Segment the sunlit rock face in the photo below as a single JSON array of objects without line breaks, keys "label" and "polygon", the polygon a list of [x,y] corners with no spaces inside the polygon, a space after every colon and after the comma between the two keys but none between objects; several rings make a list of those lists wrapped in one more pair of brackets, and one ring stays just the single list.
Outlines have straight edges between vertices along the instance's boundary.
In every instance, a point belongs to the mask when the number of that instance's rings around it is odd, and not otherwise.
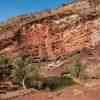
[{"label": "sunlit rock face", "polygon": [[92,21],[88,21],[85,23],[78,24],[77,26],[72,26],[69,28],[65,28],[64,30],[64,27],[67,27],[66,24],[64,26],[62,23],[58,24],[56,24],[53,22],[51,26],[47,23],[32,24],[32,26],[30,26],[30,29],[27,33],[26,31],[22,37],[22,45],[26,46],[24,48],[27,54],[34,56],[32,57],[37,57],[43,59],[41,58],[48,59],[54,59],[60,56],[66,55],[70,54],[74,52],[80,51],[84,48],[90,48],[90,47],[95,45],[100,39],[99,38],[99,34],[100,30],[99,26],[96,22],[96,20]]},{"label": "sunlit rock face", "polygon": [[[41,12],[36,14],[19,16],[12,20],[7,22],[7,24],[1,25],[0,23],[0,54],[4,54],[8,56],[13,58],[17,56],[32,56],[33,60],[33,61],[37,62],[44,61],[50,61],[50,65],[51,64],[51,60],[53,62],[53,66],[57,66],[57,69],[51,69],[52,67],[50,66],[50,70],[49,71],[47,67],[46,74],[47,72],[46,76],[53,75],[58,75],[58,77],[61,73],[65,72],[65,67],[62,66],[67,66],[67,64],[73,64],[74,61],[69,59],[71,57],[75,54],[80,53],[80,61],[81,63],[84,67],[84,75],[89,78],[100,78],[100,6],[99,2],[96,6],[89,4],[91,3],[87,2],[92,0],[79,0],[81,1],[77,2],[67,5],[64,6],[54,10]],[[61,65],[57,64],[58,60]],[[48,67],[49,63],[45,66]]]},{"label": "sunlit rock face", "polygon": [[89,4],[89,2],[85,1],[78,2],[68,5],[64,6],[55,10],[45,12],[38,14],[37,14],[30,16],[24,16],[16,17],[16,22],[14,19],[14,23],[12,20],[12,23],[5,25],[6,29],[5,27],[6,30],[1,30],[0,33],[0,54],[5,54],[14,57],[19,56],[23,56],[23,55],[27,56],[29,55],[36,59],[47,60],[53,60],[63,56],[66,55],[66,56],[73,53],[74,52],[78,52],[82,50],[84,48],[90,48],[96,45],[99,40],[100,26],[100,19],[98,15],[95,15],[98,13],[95,13],[96,9],[94,10]]}]

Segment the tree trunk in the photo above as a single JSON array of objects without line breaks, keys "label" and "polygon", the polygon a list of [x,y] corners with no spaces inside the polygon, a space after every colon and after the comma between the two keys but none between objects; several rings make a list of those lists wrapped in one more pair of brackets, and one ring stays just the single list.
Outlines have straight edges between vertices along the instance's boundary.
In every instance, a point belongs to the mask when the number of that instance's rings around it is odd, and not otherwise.
[{"label": "tree trunk", "polygon": [[23,90],[24,89],[26,89],[25,81],[25,77],[22,81]]}]

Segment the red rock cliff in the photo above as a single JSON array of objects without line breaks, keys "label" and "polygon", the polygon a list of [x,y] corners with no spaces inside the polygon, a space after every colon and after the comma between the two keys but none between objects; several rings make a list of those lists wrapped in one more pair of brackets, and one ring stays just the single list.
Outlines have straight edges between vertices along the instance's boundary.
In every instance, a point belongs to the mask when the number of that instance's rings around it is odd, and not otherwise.
[{"label": "red rock cliff", "polygon": [[99,5],[96,6],[96,9],[95,9],[91,6],[87,0],[83,0],[85,1],[78,2],[68,5],[61,7],[56,10],[44,12],[37,14],[29,16],[26,16],[16,17],[16,21],[14,23],[13,21],[1,27],[0,34],[1,32],[0,41],[0,54],[5,54],[14,56],[21,55],[31,55],[36,59],[45,59],[43,60],[51,59],[55,59],[58,57],[63,57],[64,55],[68,55],[74,52],[76,52],[80,51],[84,48],[90,48],[94,45],[100,40],[96,34],[99,33],[100,33],[100,23],[99,10]]}]

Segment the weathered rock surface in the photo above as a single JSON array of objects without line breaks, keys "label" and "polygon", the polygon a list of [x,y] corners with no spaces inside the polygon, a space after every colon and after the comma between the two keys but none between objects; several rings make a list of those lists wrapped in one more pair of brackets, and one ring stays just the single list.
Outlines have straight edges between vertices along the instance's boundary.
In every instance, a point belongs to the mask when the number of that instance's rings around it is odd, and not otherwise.
[{"label": "weathered rock surface", "polygon": [[[0,54],[5,54],[10,56],[11,57],[21,56],[25,55],[26,56],[30,55],[33,56],[33,59],[46,60],[52,60],[56,59],[60,57],[67,56],[73,53],[77,52],[81,52],[84,56],[82,56],[82,60],[84,59],[87,61],[83,64],[88,63],[90,65],[89,69],[93,68],[94,64],[96,67],[97,61],[99,66],[99,56],[99,48],[96,48],[96,45],[99,43],[100,39],[100,12],[99,7],[100,9],[100,5],[94,6],[89,3],[88,0],[78,2],[74,3],[61,7],[56,10],[48,11],[37,14],[33,14],[29,16],[28,15],[24,16],[19,16],[15,18],[16,19],[9,22],[10,23],[0,26]],[[84,50],[84,48],[87,48],[90,52],[94,52],[91,48],[95,49],[96,52],[98,52],[96,57],[91,61],[88,60],[89,55]],[[91,70],[90,73],[94,73]],[[97,71],[99,68],[98,66]]]}]

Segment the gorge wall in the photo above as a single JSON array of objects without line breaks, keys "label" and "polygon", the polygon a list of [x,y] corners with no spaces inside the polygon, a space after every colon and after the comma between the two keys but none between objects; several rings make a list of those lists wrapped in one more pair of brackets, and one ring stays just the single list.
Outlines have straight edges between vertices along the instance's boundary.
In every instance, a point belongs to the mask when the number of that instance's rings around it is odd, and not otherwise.
[{"label": "gorge wall", "polygon": [[77,2],[67,5],[65,5],[57,9],[53,10],[30,15],[31,16],[25,15],[16,17],[15,19],[11,21],[4,25],[1,25],[0,28],[0,54],[5,54],[12,57],[21,56],[29,56],[29,55],[33,57],[33,59],[50,60],[52,60],[69,55],[76,52],[80,52],[85,48],[92,49],[90,48],[96,47],[94,46],[100,42],[98,42],[100,39],[100,22],[99,11],[100,5],[97,5],[95,9],[91,5],[87,0]]}]

